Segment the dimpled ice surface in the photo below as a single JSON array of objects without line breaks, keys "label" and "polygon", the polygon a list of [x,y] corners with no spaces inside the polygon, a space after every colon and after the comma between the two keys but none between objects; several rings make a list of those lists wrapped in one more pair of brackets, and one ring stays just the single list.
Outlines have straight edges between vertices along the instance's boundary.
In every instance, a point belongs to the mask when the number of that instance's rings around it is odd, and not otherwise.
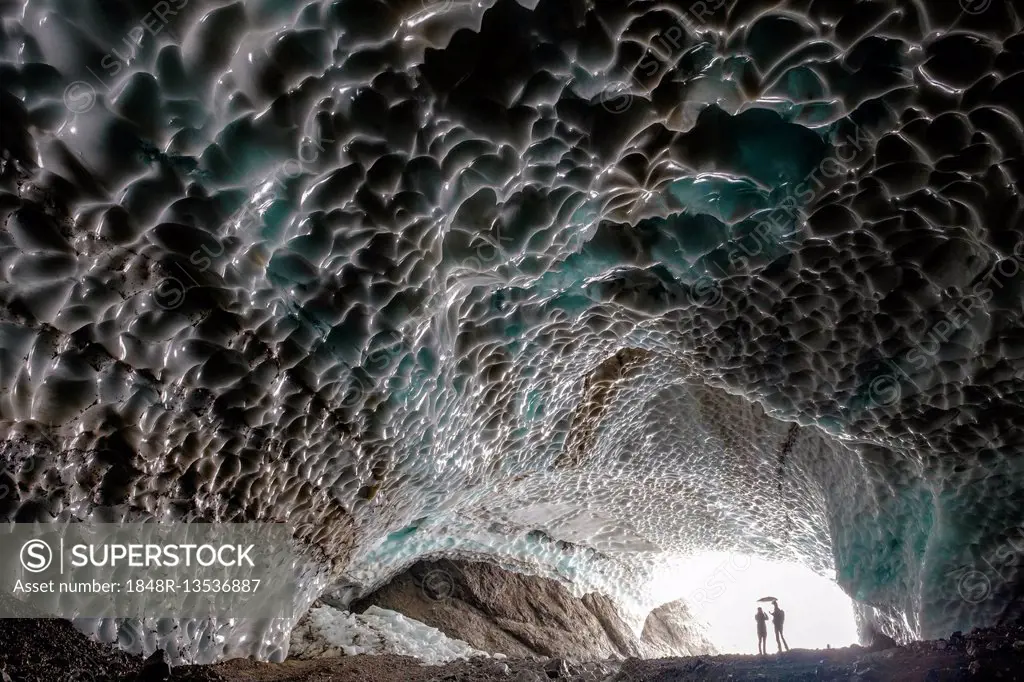
[{"label": "dimpled ice surface", "polygon": [[681,558],[714,550],[795,561],[836,580],[856,601],[862,624],[900,639],[934,636],[1019,616],[1024,427],[1024,252],[1020,194],[1024,52],[1016,3],[820,0],[683,2],[560,0],[165,0],[0,0],[0,425],[3,438],[0,511],[7,520],[128,519],[289,522],[317,558],[307,568],[290,621],[82,622],[83,630],[140,653],[164,646],[178,662],[244,655],[280,660],[293,624],[325,590],[362,594],[426,555],[483,558],[613,596],[636,626],[665,597],[650,588]]}]

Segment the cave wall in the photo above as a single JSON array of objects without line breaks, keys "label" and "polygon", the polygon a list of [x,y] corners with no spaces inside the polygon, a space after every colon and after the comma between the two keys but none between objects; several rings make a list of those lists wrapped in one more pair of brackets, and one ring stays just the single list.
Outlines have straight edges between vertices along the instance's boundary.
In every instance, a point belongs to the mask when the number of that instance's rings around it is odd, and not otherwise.
[{"label": "cave wall", "polygon": [[[323,580],[370,591],[419,555],[472,552],[517,561],[639,604],[658,552],[757,545],[835,573],[877,627],[895,637],[928,636],[1019,617],[1024,440],[1021,200],[1021,20],[1014,3],[993,2],[977,13],[951,3],[806,1],[679,4],[492,0],[438,5],[367,0],[177,2],[153,36],[150,2],[0,2],[0,273],[0,517],[18,521],[81,518],[285,520],[301,524],[303,541],[325,550]],[[221,623],[220,637],[283,655],[288,631],[236,633]],[[637,374],[604,366],[627,350],[646,360]],[[592,378],[602,366],[625,390],[598,391]],[[117,627],[107,622],[95,634],[115,641]]]},{"label": "cave wall", "polygon": [[577,660],[597,660],[611,658],[651,658],[709,654],[717,652],[683,602],[673,602],[661,606],[648,616],[641,632],[637,633],[622,619],[615,604],[604,595],[589,593],[578,599],[561,583],[551,579],[511,572],[489,563],[454,560],[418,561],[384,586],[349,605],[353,612],[360,613],[372,605],[395,611],[440,630],[450,637],[464,641],[477,649],[513,657],[550,657]]}]

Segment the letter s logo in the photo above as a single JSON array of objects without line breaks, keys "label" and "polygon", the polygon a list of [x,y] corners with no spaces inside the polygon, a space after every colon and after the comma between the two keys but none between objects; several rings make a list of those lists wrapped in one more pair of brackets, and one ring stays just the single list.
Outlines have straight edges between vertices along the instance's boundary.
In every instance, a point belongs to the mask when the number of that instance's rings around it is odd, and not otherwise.
[{"label": "letter s logo", "polygon": [[34,539],[28,541],[22,546],[20,554],[20,559],[23,566],[26,570],[32,573],[38,573],[47,569],[52,564],[53,553],[49,546],[45,541]]}]

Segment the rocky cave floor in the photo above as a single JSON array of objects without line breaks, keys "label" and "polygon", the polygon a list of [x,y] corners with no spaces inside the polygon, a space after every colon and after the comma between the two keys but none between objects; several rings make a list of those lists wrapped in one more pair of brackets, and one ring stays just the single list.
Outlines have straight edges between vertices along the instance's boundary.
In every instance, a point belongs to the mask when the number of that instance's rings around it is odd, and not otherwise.
[{"label": "rocky cave floor", "polygon": [[950,639],[912,643],[907,646],[873,651],[859,646],[827,650],[797,650],[769,656],[729,655],[650,660],[600,661],[576,664],[559,659],[533,660],[475,659],[430,667],[410,658],[394,656],[356,656],[277,664],[235,660],[212,666],[186,666],[169,669],[158,653],[145,660],[88,640],[67,621],[52,619],[0,619],[0,678],[5,682],[104,682],[110,680],[216,682],[247,680],[262,682],[457,682],[501,680],[531,682],[551,679],[620,682],[695,680],[912,680],[933,681],[958,680],[1024,680],[1024,626],[976,630],[966,635],[954,634]]}]

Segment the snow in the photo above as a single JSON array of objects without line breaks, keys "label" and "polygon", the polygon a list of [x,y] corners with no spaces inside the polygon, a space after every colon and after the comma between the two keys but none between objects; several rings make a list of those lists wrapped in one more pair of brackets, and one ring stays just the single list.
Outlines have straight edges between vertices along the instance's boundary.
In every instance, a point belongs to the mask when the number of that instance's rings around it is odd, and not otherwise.
[{"label": "snow", "polygon": [[415,657],[427,664],[442,664],[455,660],[476,657],[506,658],[503,654],[491,654],[476,649],[463,641],[449,638],[437,629],[393,611],[371,606],[363,614],[356,614],[326,605],[321,605],[311,609],[291,635],[290,657],[305,659],[369,654],[374,655],[391,654]]}]

